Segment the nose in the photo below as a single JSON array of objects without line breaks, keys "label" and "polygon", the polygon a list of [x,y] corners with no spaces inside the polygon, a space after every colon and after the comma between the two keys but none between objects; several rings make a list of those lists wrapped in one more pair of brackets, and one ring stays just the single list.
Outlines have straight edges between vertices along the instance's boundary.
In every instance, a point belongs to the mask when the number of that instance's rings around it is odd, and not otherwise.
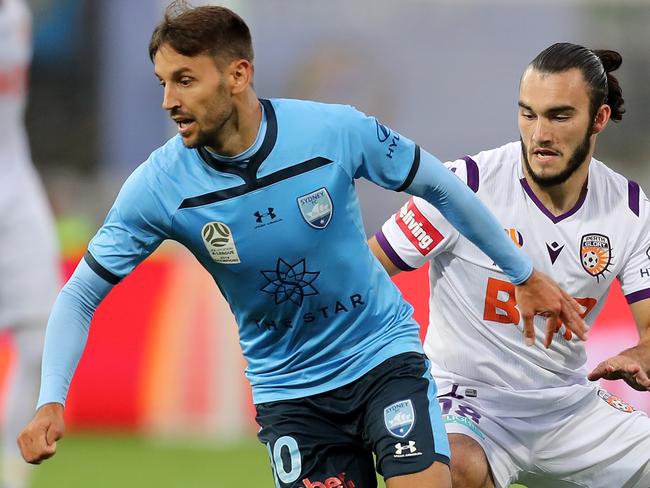
[{"label": "nose", "polygon": [[536,121],[532,137],[534,142],[541,143],[548,142],[552,141],[552,133],[548,123],[543,117],[538,117]]},{"label": "nose", "polygon": [[176,108],[180,106],[180,102],[173,89],[172,84],[167,84],[164,88],[163,95],[162,108],[165,110],[170,110]]}]

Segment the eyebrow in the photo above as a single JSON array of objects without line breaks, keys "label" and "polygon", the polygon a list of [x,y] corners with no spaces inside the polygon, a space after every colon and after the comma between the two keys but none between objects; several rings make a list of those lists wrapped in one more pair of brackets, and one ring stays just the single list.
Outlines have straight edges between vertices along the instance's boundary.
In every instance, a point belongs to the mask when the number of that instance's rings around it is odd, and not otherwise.
[{"label": "eyebrow", "polygon": [[[550,116],[562,113],[572,113],[576,112],[576,107],[569,105],[559,105],[561,106],[552,107],[544,111],[544,115]],[[519,107],[532,112],[536,112],[530,106],[521,101],[518,102]]]},{"label": "eyebrow", "polygon": [[[176,79],[187,72],[191,72],[192,70],[188,67],[182,67],[172,72],[171,77],[171,79]],[[162,79],[159,74],[154,71],[154,75],[160,80],[162,80]]]}]

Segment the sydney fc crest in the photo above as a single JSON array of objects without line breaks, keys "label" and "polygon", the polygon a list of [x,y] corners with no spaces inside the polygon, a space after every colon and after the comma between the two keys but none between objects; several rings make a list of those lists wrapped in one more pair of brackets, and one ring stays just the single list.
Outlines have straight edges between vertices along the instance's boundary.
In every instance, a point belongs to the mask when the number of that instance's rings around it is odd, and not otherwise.
[{"label": "sydney fc crest", "polygon": [[311,226],[317,229],[323,229],[328,225],[331,219],[333,210],[333,205],[327,189],[323,187],[315,191],[297,198],[297,202],[301,213],[305,221]]},{"label": "sydney fc crest", "polygon": [[408,399],[392,404],[384,409],[384,418],[385,426],[392,435],[399,438],[405,438],[411,431],[415,422],[415,414],[412,403],[410,399]]},{"label": "sydney fc crest", "polygon": [[607,271],[611,261],[611,247],[609,238],[604,235],[595,233],[593,234],[587,234],[582,236],[580,249],[581,263],[585,271],[598,279]]}]

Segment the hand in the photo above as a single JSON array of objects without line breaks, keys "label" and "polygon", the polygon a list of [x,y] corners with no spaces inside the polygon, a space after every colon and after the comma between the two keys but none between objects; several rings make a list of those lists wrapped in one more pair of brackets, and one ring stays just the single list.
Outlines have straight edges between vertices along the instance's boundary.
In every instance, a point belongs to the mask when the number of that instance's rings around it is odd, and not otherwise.
[{"label": "hand", "polygon": [[622,354],[610,358],[602,362],[591,371],[587,376],[590,381],[595,381],[599,379],[616,380],[622,379],[631,387],[639,391],[646,391],[650,390],[650,379],[640,363],[632,357]]},{"label": "hand", "polygon": [[522,284],[516,286],[515,291],[517,305],[523,318],[524,324],[524,337],[527,345],[533,345],[535,340],[535,332],[533,319],[535,315],[541,315],[547,317],[544,346],[548,348],[557,329],[557,322],[560,321],[581,339],[586,341],[585,323],[579,314],[582,310],[579,304],[567,293],[563,290],[551,279],[537,270],[533,270],[533,274]]},{"label": "hand", "polygon": [[26,462],[33,464],[39,464],[43,461],[51,457],[56,453],[57,441],[62,438],[65,430],[63,413],[64,407],[58,403],[49,403],[40,407],[31,421],[23,430],[18,437],[17,442],[22,455]]}]

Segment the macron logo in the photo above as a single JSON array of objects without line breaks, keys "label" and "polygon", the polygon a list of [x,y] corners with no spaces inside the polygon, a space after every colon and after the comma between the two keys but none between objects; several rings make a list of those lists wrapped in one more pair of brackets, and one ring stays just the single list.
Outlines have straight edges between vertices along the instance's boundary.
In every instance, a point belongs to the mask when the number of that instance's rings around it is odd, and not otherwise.
[{"label": "macron logo", "polygon": [[411,198],[400,210],[399,214],[395,216],[397,224],[408,239],[418,250],[422,255],[426,255],[442,241],[444,237],[424,216],[416,206]]}]

